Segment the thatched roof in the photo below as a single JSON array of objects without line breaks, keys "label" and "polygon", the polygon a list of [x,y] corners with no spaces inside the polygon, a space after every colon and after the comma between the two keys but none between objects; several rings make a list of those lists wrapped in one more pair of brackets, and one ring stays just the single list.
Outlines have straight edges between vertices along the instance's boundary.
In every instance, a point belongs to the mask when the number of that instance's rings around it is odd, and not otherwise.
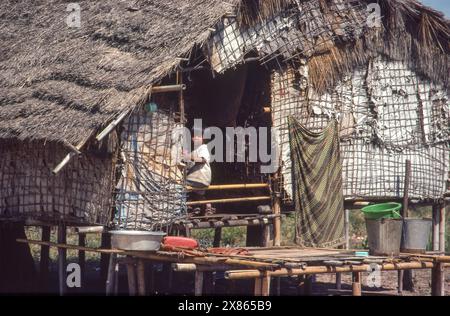
[{"label": "thatched roof", "polygon": [[[32,2],[25,0],[1,0],[0,8],[0,138],[14,138],[22,140],[40,139],[69,143],[75,145],[91,135],[124,110],[146,99],[150,85],[161,79],[175,68],[180,61],[179,57],[185,56],[198,44],[204,43],[209,37],[215,24],[225,15],[238,8],[242,22],[251,23],[288,6],[303,1],[291,0],[230,0],[226,2],[219,0],[138,0],[134,1],[112,0],[93,1],[89,0],[78,0],[81,7],[81,28],[69,28],[66,24],[68,2],[63,0],[37,0]],[[448,66],[450,24],[441,14],[423,6],[412,0],[381,0],[383,9],[398,7],[395,16],[389,16],[392,28],[403,23],[404,29],[390,32],[392,45],[395,46],[396,37],[401,31],[410,33],[425,47],[430,47],[441,55],[439,70],[429,66],[422,68],[431,78],[443,82],[448,75]],[[447,73],[443,75],[442,60],[446,66]],[[432,61],[424,59],[423,64],[432,65]],[[321,0],[325,6],[328,0]]]}]

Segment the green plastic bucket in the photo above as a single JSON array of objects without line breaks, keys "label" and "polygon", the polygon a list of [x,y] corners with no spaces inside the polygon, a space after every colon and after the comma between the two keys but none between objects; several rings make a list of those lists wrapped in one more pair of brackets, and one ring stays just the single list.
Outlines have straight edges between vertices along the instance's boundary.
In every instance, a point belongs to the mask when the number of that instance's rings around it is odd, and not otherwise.
[{"label": "green plastic bucket", "polygon": [[401,219],[400,210],[402,207],[400,203],[390,202],[389,203],[385,203],[366,206],[366,207],[362,208],[362,212],[364,213],[366,219],[374,220],[383,218],[394,219]]}]

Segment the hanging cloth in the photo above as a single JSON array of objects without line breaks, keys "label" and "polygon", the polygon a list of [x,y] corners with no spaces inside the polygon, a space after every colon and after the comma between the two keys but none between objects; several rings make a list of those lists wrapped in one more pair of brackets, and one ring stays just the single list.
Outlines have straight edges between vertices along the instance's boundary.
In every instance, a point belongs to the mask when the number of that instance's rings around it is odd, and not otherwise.
[{"label": "hanging cloth", "polygon": [[290,116],[288,121],[292,162],[293,196],[296,213],[296,243],[305,247],[332,247],[344,243],[344,204],[342,180],[342,166],[340,156],[338,125],[334,120],[321,132],[317,133],[309,131],[298,122],[294,117]]}]

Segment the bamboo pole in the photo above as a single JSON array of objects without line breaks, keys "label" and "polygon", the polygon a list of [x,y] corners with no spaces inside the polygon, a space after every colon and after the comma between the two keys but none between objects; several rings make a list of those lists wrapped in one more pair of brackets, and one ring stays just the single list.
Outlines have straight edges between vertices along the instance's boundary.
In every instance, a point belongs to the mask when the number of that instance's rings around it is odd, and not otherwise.
[{"label": "bamboo pole", "polygon": [[[317,274],[345,272],[369,272],[370,265],[364,264],[363,265],[353,266],[345,266],[341,267],[333,266],[316,266],[306,267],[303,269],[286,269],[284,268],[273,271],[268,271],[269,275],[273,277],[277,277],[301,275]],[[402,270],[413,269],[429,269],[433,268],[435,264],[431,262],[406,262],[404,263],[395,263],[397,264],[387,263],[379,266],[382,271]],[[225,278],[234,280],[241,279],[250,279],[260,277],[262,276],[262,272],[258,270],[237,270],[233,271],[225,271]]]},{"label": "bamboo pole", "polygon": [[216,185],[210,185],[209,187],[205,188],[197,188],[189,186],[185,188],[189,191],[203,191],[224,190],[245,189],[256,189],[269,188],[269,185],[264,183],[255,183],[253,184],[236,184]]},{"label": "bamboo pole", "polygon": [[199,201],[195,201],[187,202],[188,207],[189,206],[195,205],[216,204],[234,203],[239,202],[251,202],[256,201],[271,200],[271,196],[257,196],[255,197],[245,197],[237,198],[221,199],[209,200]]},{"label": "bamboo pole", "polygon": [[151,92],[153,94],[159,93],[178,92],[182,91],[186,89],[186,85],[184,84],[179,84],[175,85],[159,86],[156,86],[152,87]]}]

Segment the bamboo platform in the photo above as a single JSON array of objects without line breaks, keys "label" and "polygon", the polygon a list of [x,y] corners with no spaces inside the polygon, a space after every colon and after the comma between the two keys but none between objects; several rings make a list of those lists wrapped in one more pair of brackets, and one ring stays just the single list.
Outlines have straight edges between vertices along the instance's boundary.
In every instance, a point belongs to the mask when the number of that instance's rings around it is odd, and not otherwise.
[{"label": "bamboo platform", "polygon": [[278,247],[254,248],[226,248],[223,254],[217,253],[213,250],[190,250],[178,248],[163,249],[157,252],[143,252],[83,247],[81,246],[33,240],[17,239],[21,243],[34,244],[61,249],[71,249],[80,251],[101,253],[110,255],[109,271],[106,287],[107,296],[113,294],[116,288],[115,283],[119,263],[127,266],[130,294],[146,295],[145,282],[144,261],[172,264],[173,271],[195,273],[195,295],[209,294],[203,292],[203,285],[205,274],[221,271],[225,273],[225,278],[229,280],[255,279],[254,294],[258,296],[270,295],[270,283],[273,278],[299,276],[304,275],[353,273],[353,295],[357,296],[361,295],[361,273],[369,272],[373,263],[382,271],[399,271],[417,269],[429,269],[433,270],[432,285],[432,293],[437,296],[444,295],[443,284],[445,269],[450,266],[450,256],[431,254],[402,254],[392,257],[372,256],[364,257],[356,256],[354,250],[344,250],[321,248]]}]

